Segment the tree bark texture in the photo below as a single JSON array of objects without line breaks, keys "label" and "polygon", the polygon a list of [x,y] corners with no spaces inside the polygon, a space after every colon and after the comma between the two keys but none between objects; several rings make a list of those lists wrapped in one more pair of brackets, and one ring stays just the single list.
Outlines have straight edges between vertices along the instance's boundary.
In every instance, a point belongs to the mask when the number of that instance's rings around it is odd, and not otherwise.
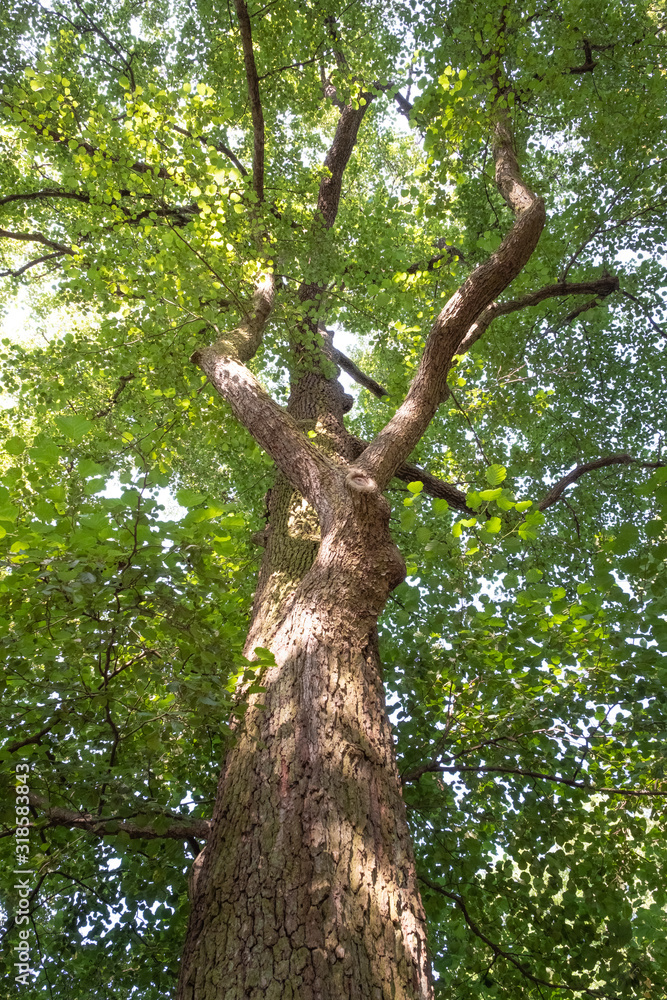
[{"label": "tree bark texture", "polygon": [[261,679],[266,692],[254,696],[221,776],[211,834],[193,881],[192,915],[182,966],[178,1000],[431,1000],[425,924],[384,696],[376,636],[376,616],[405,570],[388,532],[388,506],[382,496],[351,492],[348,505],[319,545],[311,533],[318,522],[299,509],[294,493],[285,515],[285,498],[292,489],[284,478],[277,483],[272,500],[274,537],[268,541],[249,644],[270,647],[276,659]]},{"label": "tree bark texture", "polygon": [[[472,273],[435,319],[417,372],[403,404],[361,455],[343,421],[349,402],[337,380],[327,375],[333,348],[314,320],[302,324],[292,346],[294,359],[288,412],[278,407],[243,363],[255,352],[271,309],[276,285],[267,276],[257,288],[253,308],[238,327],[192,357],[279,469],[270,504],[270,520],[246,654],[259,646],[271,649],[276,664],[266,668],[262,693],[253,695],[221,774],[209,840],[192,873],[192,908],[176,1000],[432,1000],[425,923],[385,702],[377,646],[377,621],[392,588],[404,577],[405,565],[389,534],[389,507],[381,492],[401,469],[447,393],[447,374],[478,320],[530,259],[545,222],[545,207],[521,179],[509,125],[501,113],[493,131],[497,186],[515,214],[515,223],[496,252]],[[341,181],[364,111],[343,108],[327,162],[332,178],[321,185],[318,211],[327,229],[334,223]],[[304,282],[299,291],[301,301],[320,301],[324,289]]]}]

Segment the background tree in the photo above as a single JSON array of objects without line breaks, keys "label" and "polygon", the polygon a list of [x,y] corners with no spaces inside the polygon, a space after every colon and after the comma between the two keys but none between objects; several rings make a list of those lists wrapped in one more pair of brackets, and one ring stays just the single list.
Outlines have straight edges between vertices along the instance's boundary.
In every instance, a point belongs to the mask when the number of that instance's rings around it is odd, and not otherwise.
[{"label": "background tree", "polygon": [[[667,471],[661,457],[664,412],[665,69],[663,4],[355,4],[91,4],[58,1],[4,7],[1,246],[7,303],[29,303],[34,340],[5,344],[5,447],[0,514],[3,554],[4,764],[30,764],[32,945],[40,973],[24,996],[235,998],[657,996],[665,989],[664,786]],[[7,885],[7,966],[12,973],[16,900]],[[7,794],[3,849],[13,869],[13,795]],[[357,339],[355,362],[335,342],[346,331]],[[341,369],[362,386],[353,399],[338,381]]]}]

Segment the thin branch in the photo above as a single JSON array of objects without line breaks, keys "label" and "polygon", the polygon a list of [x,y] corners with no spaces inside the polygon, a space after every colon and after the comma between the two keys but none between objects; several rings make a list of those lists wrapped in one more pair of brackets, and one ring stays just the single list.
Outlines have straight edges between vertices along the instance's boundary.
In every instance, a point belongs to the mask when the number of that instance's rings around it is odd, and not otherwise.
[{"label": "thin branch", "polygon": [[659,324],[653,319],[639,299],[627,291],[623,290],[622,294],[637,304],[645,315],[651,325],[663,338],[667,338],[667,332],[663,326]]},{"label": "thin branch", "polygon": [[194,135],[190,130],[182,128],[172,123],[171,125],[172,130],[185,137],[198,140],[201,144],[210,146],[223,153],[230,160],[243,176],[247,176],[247,170],[233,152],[223,143],[215,141],[204,135]]},{"label": "thin branch", "polygon": [[[173,215],[185,224],[193,214],[197,214],[200,210],[196,203],[180,206],[159,205],[152,204],[148,207],[140,211],[136,211],[129,207],[121,204],[118,200],[114,199],[105,203],[105,207],[117,207],[123,212],[128,223],[140,222],[152,213],[167,218]],[[86,193],[62,191],[55,189],[46,189],[38,192],[27,192],[12,194],[0,200],[0,205],[6,204],[17,201],[30,201],[51,198],[62,198],[74,200],[84,204],[90,204],[90,195]],[[133,195],[129,190],[125,189],[119,192],[122,197],[127,197]]]},{"label": "thin branch", "polygon": [[13,753],[26,746],[39,742],[43,736],[47,734],[51,731],[58,720],[54,720],[37,733],[20,741],[13,743],[6,747],[6,752]]},{"label": "thin branch", "polygon": [[656,468],[661,467],[665,464],[661,462],[643,462],[627,454],[613,454],[578,466],[555,483],[536,508],[542,511],[555,504],[561,497],[565,489],[576,481],[583,475],[591,471],[613,465],[627,465],[634,464],[644,468]]},{"label": "thin branch", "polygon": [[120,376],[119,381],[119,385],[109,400],[108,405],[94,414],[94,418],[100,418],[106,416],[111,410],[117,401],[119,397],[129,382],[135,378],[134,374]]},{"label": "thin branch", "polygon": [[487,465],[491,465],[491,462],[486,454],[482,443],[467,412],[462,405],[450,387],[449,389],[449,393],[456,407],[463,416],[474,438],[482,457]]},{"label": "thin branch", "polygon": [[[646,216],[656,212],[664,207],[664,201],[656,205],[649,205],[638,208],[620,219],[607,225],[604,220],[597,225],[582,242],[570,257],[561,274],[561,280],[565,280],[570,270],[577,261],[587,246],[600,235],[604,235],[621,228],[633,222],[637,222]],[[609,211],[613,208],[620,198],[623,191],[621,190],[610,200]]]},{"label": "thin branch", "polygon": [[260,203],[264,198],[264,168],[265,136],[264,121],[259,88],[259,80],[254,56],[251,24],[245,0],[235,0],[236,11],[241,35],[248,92],[253,128],[253,187]]},{"label": "thin branch", "polygon": [[466,772],[473,773],[496,773],[514,775],[521,777],[548,781],[568,786],[592,794],[599,794],[616,795],[630,797],[667,797],[667,791],[629,789],[620,787],[611,787],[597,786],[551,774],[501,766],[446,766],[436,762],[430,762],[403,776],[402,783],[407,783],[417,780],[423,773],[449,773],[454,774]]},{"label": "thin branch", "polygon": [[[143,826],[131,820],[116,816],[106,817],[95,816],[86,812],[79,812],[51,805],[46,798],[30,792],[29,796],[30,804],[39,810],[48,820],[47,826],[64,826],[85,830],[97,836],[111,836],[123,832],[133,839],[170,839],[185,840],[191,837],[205,839],[210,835],[210,820],[187,817],[169,816],[174,824],[160,833],[150,824]],[[30,824],[36,827],[40,822]]]},{"label": "thin branch", "polygon": [[45,189],[40,191],[16,193],[0,198],[0,206],[17,201],[22,201],[39,200],[49,198],[62,198],[76,200],[85,203],[90,203],[90,196],[79,192],[69,191],[64,191],[56,189]]},{"label": "thin branch", "polygon": [[491,303],[471,326],[459,346],[457,354],[465,354],[486,331],[493,320],[500,316],[507,315],[539,304],[549,298],[584,294],[597,296],[592,302],[587,304],[571,313],[563,320],[563,324],[571,321],[581,312],[597,303],[598,299],[606,297],[619,289],[619,279],[615,276],[606,276],[599,279],[574,283],[565,281],[545,286],[518,299]]},{"label": "thin branch", "polygon": [[51,249],[58,251],[59,254],[67,254],[74,257],[74,250],[46,237],[42,234],[37,232],[29,233],[22,233],[10,232],[0,228],[0,238],[9,239],[22,242],[31,242],[38,243]]},{"label": "thin branch", "polygon": [[[317,55],[304,61],[281,66],[282,67],[272,70],[258,77],[259,81],[269,78],[274,75],[281,73],[294,68],[301,68],[317,62],[320,57]],[[317,53],[324,43],[322,41],[315,50]]]},{"label": "thin branch", "polygon": [[513,953],[506,951],[486,936],[471,916],[464,901],[460,895],[449,891],[427,877],[420,874],[418,879],[432,890],[454,901],[461,912],[465,922],[472,932],[489,947],[496,957],[504,959],[513,965],[528,979],[534,983],[551,989],[564,990],[570,992],[581,992],[593,997],[603,997],[607,994],[583,986],[558,983],[552,983],[534,976],[526,967]]},{"label": "thin branch", "polygon": [[74,4],[87,21],[90,26],[89,30],[91,31],[104,41],[111,50],[121,61],[128,74],[132,91],[136,90],[136,83],[131,63],[132,55],[129,59],[125,57],[121,49],[113,43],[109,37],[99,25],[82,6],[79,0],[74,0]]},{"label": "thin branch", "polygon": [[463,254],[455,247],[449,244],[444,239],[437,241],[436,245],[446,252],[435,255],[425,261],[419,261],[412,264],[405,268],[405,273],[410,274],[414,274],[420,271],[432,271],[439,262],[443,260],[451,261],[455,256],[464,261]]},{"label": "thin branch", "polygon": [[[83,151],[92,158],[98,154],[110,162],[119,163],[119,157],[111,155],[107,150],[103,150],[79,137],[62,134],[50,126],[32,121],[25,123],[39,135],[49,139],[57,144],[67,146],[75,142],[74,151],[78,152]],[[166,168],[136,160],[128,168],[142,175],[148,173],[161,179],[172,179],[172,173]],[[5,106],[13,110],[13,105],[8,101],[4,101]]]},{"label": "thin branch", "polygon": [[41,263],[63,256],[66,251],[58,251],[53,253],[41,256],[28,262],[15,270],[8,269],[4,271],[0,271],[0,277],[18,277],[33,267]]}]

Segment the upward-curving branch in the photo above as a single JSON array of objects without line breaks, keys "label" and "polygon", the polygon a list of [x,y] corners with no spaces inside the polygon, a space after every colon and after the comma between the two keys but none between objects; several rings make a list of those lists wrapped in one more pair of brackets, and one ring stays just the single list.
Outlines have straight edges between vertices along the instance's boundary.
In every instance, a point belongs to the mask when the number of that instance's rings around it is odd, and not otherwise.
[{"label": "upward-curving branch", "polygon": [[496,166],[496,185],[516,215],[515,223],[497,251],[473,273],[450,299],[437,318],[430,332],[419,368],[401,407],[356,462],[356,468],[375,482],[380,491],[384,488],[421,438],[447,392],[447,376],[454,357],[467,332],[483,312],[522,270],[535,249],[546,220],[544,204],[522,180],[514,148],[512,134],[506,119],[501,118],[494,128],[494,154]]},{"label": "upward-curving branch", "polygon": [[538,505],[538,509],[543,511],[556,503],[561,497],[567,487],[571,485],[588,472],[614,465],[638,465],[643,468],[656,468],[661,467],[665,464],[661,462],[643,462],[627,454],[613,454],[577,466],[570,472],[557,481]]}]

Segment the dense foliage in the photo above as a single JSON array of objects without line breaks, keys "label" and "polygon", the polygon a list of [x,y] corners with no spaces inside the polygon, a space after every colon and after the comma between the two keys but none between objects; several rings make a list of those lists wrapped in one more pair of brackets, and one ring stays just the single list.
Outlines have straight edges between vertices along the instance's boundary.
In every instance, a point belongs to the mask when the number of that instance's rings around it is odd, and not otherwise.
[{"label": "dense foliage", "polygon": [[[220,762],[244,703],[233,696],[240,677],[254,684],[258,665],[242,657],[272,466],[188,358],[242,315],[268,254],[279,277],[274,313],[252,368],[281,403],[295,364],[288,333],[312,306],[295,295],[302,280],[327,285],[319,317],[353,345],[357,364],[384,386],[383,399],[356,387],[349,429],[369,441],[406,393],[433,317],[466,276],[498,246],[512,219],[493,182],[489,111],[501,86],[525,175],[547,204],[548,222],[537,251],[504,298],[525,306],[498,316],[456,367],[449,396],[418,447],[414,461],[467,494],[468,511],[454,511],[416,479],[387,491],[409,578],[395,590],[380,627],[386,680],[430,929],[438,997],[662,997],[667,983],[664,741],[667,730],[667,473],[661,453],[667,411],[665,285],[667,150],[664,134],[667,12],[662,2],[417,3],[335,5],[319,0],[249,5],[267,136],[264,204],[259,212],[250,169],[253,138],[238,26],[226,4],[23,2],[3,9],[0,251],[8,334],[3,342],[0,493],[2,766],[7,776],[1,846],[10,872],[14,863],[12,770],[19,761],[30,767],[33,961],[39,973],[21,995],[157,999],[173,989],[187,912],[187,869],[202,843],[185,820],[210,817]],[[340,212],[332,230],[312,224],[322,165],[338,113],[322,82],[342,100],[371,102],[344,180]],[[551,504],[538,505],[569,470],[612,454],[623,460],[586,471]],[[12,975],[15,902],[11,878],[5,883],[7,966]],[[532,304],[525,298],[545,286],[560,287]],[[564,283],[600,283],[566,294]]]}]

